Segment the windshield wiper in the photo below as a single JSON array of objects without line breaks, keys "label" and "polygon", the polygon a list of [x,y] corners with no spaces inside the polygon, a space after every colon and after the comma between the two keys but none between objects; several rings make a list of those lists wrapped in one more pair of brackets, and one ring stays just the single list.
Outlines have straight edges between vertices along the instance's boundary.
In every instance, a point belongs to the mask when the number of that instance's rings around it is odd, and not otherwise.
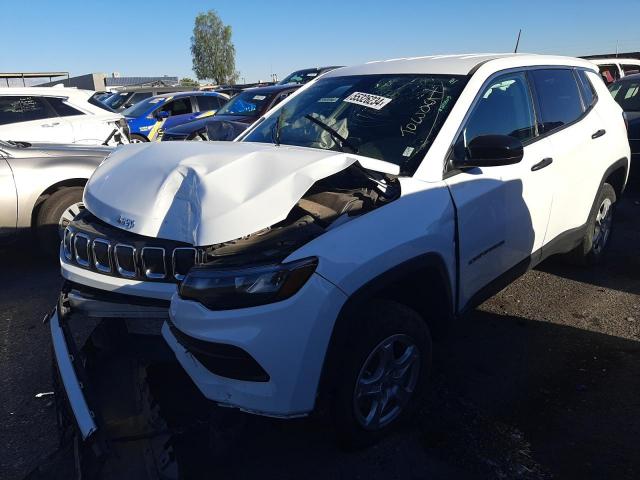
[{"label": "windshield wiper", "polygon": [[358,149],[351,142],[341,135],[333,128],[310,114],[307,114],[303,116],[311,121],[329,133],[334,139],[338,140],[339,144],[341,150],[344,151],[344,146],[347,146],[354,153],[358,154]]}]

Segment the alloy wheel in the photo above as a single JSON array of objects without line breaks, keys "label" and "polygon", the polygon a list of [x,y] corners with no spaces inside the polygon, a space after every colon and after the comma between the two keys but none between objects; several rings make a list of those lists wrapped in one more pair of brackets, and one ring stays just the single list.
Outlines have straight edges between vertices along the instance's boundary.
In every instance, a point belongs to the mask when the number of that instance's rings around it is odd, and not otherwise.
[{"label": "alloy wheel", "polygon": [[596,216],[594,234],[593,236],[592,247],[595,254],[600,254],[604,249],[610,236],[612,223],[612,200],[606,197],[602,202],[599,208]]},{"label": "alloy wheel", "polygon": [[412,338],[403,334],[398,334],[389,337],[378,344],[369,355],[362,367],[357,378],[353,398],[353,404],[356,418],[362,427],[368,430],[379,430],[398,418],[408,403],[415,389],[419,375],[420,365],[420,351]]},{"label": "alloy wheel", "polygon": [[63,212],[59,220],[58,226],[58,230],[61,240],[64,234],[64,231],[71,222],[84,208],[83,202],[77,202],[67,207]]}]

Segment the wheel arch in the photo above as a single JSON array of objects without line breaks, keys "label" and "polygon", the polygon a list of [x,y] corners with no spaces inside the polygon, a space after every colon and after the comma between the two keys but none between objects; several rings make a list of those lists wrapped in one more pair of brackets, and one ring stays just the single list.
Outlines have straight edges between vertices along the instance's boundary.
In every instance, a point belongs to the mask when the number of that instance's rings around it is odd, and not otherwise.
[{"label": "wheel arch", "polygon": [[620,159],[610,166],[605,172],[602,184],[608,183],[613,187],[617,197],[620,198],[624,192],[627,183],[629,167],[629,161],[626,157]]},{"label": "wheel arch", "polygon": [[345,348],[351,332],[350,318],[365,307],[370,299],[383,299],[392,300],[414,309],[423,319],[433,333],[443,330],[454,318],[454,306],[453,289],[445,261],[439,253],[427,253],[408,260],[382,273],[361,286],[352,294],[341,308],[333,328],[324,361],[318,389],[318,405],[320,410],[325,409],[331,396],[332,387],[340,370],[340,352]]},{"label": "wheel arch", "polygon": [[73,187],[84,187],[89,179],[85,178],[71,178],[69,179],[65,179],[53,184],[44,190],[37,198],[32,209],[30,225],[33,229],[36,225],[38,213],[45,200],[54,193],[64,188]]}]

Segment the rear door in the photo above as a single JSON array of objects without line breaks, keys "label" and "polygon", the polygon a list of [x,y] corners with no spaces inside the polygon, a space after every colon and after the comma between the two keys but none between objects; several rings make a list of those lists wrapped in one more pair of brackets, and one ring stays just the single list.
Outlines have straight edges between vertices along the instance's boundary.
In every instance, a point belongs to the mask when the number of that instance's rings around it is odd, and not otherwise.
[{"label": "rear door", "polygon": [[4,240],[15,233],[17,221],[17,197],[13,175],[10,166],[0,150],[0,240]]},{"label": "rear door", "polygon": [[446,180],[458,211],[460,287],[459,308],[464,308],[481,289],[494,281],[508,278],[508,274],[528,267],[528,260],[533,256],[535,260],[540,256],[551,207],[553,191],[549,186],[556,166],[548,161],[553,155],[550,139],[538,137],[534,105],[526,72],[522,71],[495,76],[483,87],[462,128],[453,150],[456,157],[465,157],[467,145],[477,136],[497,134],[513,136],[524,144],[524,157],[519,163],[512,165],[477,168],[457,172]]},{"label": "rear door", "polygon": [[21,95],[0,97],[0,138],[7,140],[65,143],[73,143],[73,132],[70,124],[64,118],[60,118],[42,97]]},{"label": "rear door", "polygon": [[599,162],[603,155],[603,150],[606,140],[606,126],[593,107],[596,98],[582,100],[586,93],[580,93],[581,87],[579,74],[571,68],[533,69],[531,76],[538,104],[540,132],[551,140],[553,148],[553,165],[556,174],[549,179],[548,187],[554,190],[554,199],[545,244],[564,234],[585,225],[602,175],[595,173],[600,169]]}]

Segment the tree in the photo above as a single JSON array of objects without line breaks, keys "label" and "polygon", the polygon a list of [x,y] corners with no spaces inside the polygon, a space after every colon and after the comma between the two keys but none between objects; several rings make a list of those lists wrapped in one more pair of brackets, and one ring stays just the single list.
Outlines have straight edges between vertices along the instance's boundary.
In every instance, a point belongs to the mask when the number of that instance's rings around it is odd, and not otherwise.
[{"label": "tree", "polygon": [[180,79],[180,83],[179,81],[180,86],[189,87],[199,87],[199,82],[193,79],[185,77],[185,78]]},{"label": "tree", "polygon": [[235,48],[231,40],[232,30],[230,26],[224,24],[215,10],[211,10],[197,15],[191,41],[191,47],[193,70],[199,80],[204,79],[211,79],[215,84],[235,83],[237,76],[235,68]]}]

